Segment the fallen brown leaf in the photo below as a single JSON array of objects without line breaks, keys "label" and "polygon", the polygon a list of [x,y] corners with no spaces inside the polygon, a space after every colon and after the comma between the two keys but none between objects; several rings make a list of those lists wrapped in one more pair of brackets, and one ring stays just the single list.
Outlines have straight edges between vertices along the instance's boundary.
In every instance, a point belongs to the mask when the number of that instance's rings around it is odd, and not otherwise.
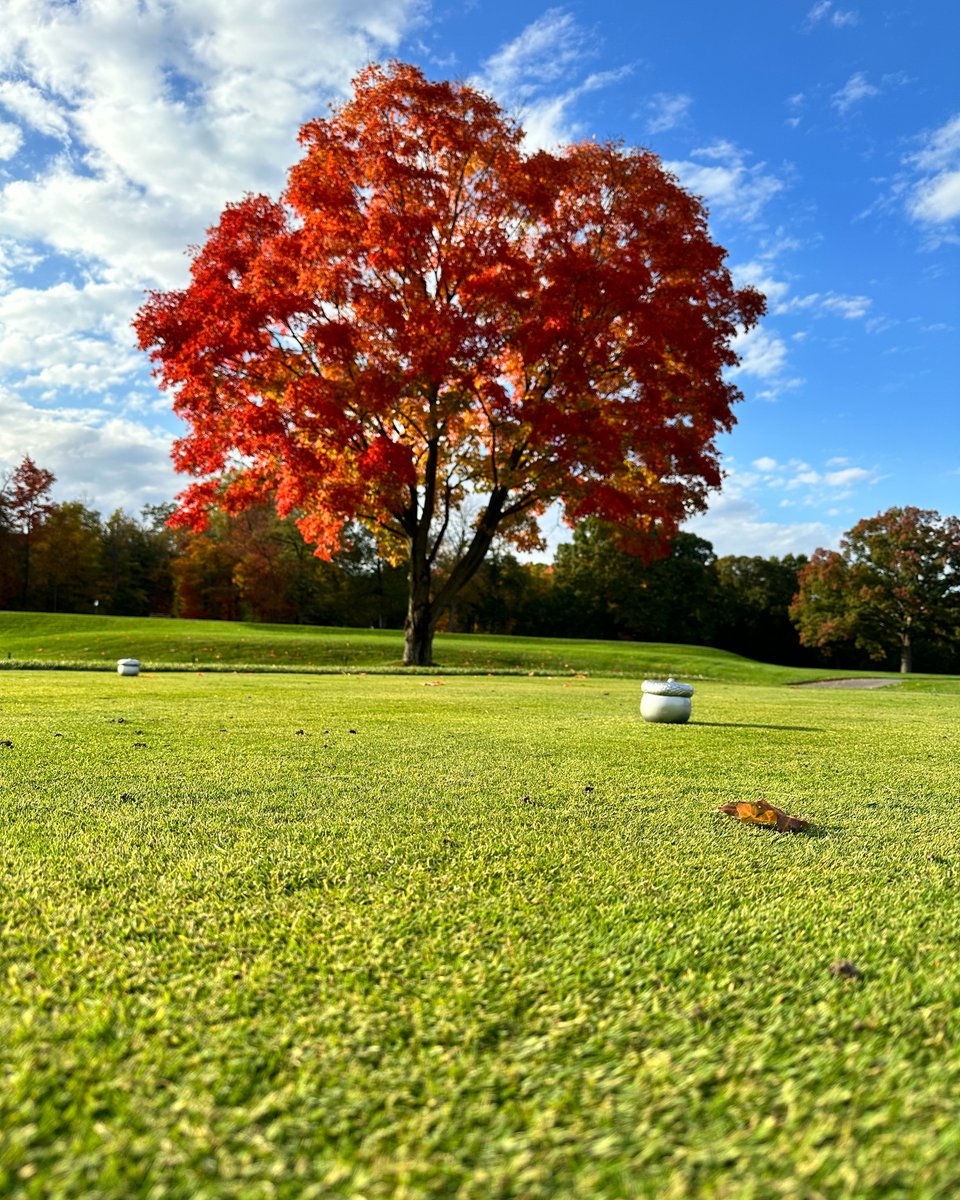
[{"label": "fallen brown leaf", "polygon": [[791,816],[781,809],[764,800],[732,803],[720,806],[719,811],[736,818],[745,823],[772,827],[782,832],[803,832],[809,830],[809,823],[797,817]]}]

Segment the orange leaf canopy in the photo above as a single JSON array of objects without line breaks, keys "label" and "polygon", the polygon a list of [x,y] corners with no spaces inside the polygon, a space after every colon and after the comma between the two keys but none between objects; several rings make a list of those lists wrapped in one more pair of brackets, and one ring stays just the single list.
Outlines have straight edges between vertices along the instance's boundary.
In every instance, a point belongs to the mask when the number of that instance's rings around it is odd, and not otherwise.
[{"label": "orange leaf canopy", "polygon": [[675,528],[721,480],[713,438],[733,424],[731,405],[740,395],[723,373],[737,361],[730,340],[760,316],[764,299],[752,289],[735,289],[698,200],[684,192],[652,153],[589,141],[552,153],[524,154],[521,133],[492,100],[464,84],[429,81],[414,67],[397,63],[361,72],[351,101],[301,130],[304,152],[280,201],[254,194],[228,207],[193,258],[191,283],[183,290],[151,294],[138,316],[136,329],[190,431],[175,445],[175,466],[198,479],[181,497],[180,522],[202,526],[211,505],[233,510],[270,497],[283,515],[296,511],[302,532],[325,556],[334,551],[344,522],[360,518],[399,556],[426,554],[454,509],[469,494],[489,497],[477,525],[526,546],[537,542],[536,516],[559,498],[571,522],[592,514],[637,532]]}]

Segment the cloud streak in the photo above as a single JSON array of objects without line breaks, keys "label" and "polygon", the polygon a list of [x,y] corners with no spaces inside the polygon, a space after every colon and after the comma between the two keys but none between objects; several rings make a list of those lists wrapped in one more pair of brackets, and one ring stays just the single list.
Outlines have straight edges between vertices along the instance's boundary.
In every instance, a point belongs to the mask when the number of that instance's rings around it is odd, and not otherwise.
[{"label": "cloud streak", "polygon": [[472,82],[496,97],[501,104],[518,118],[524,130],[526,150],[551,149],[574,140],[583,129],[570,115],[575,105],[582,96],[607,87],[623,79],[632,71],[629,64],[603,71],[588,71],[586,65],[596,60],[598,52],[597,40],[576,22],[571,13],[559,8],[551,8],[483,63],[480,73]]},{"label": "cloud streak", "polygon": [[691,151],[690,159],[666,162],[665,166],[676,175],[687,189],[703,197],[711,211],[742,222],[753,222],[759,219],[764,208],[786,186],[782,180],[767,172],[765,163],[749,164],[749,153],[727,140],[721,140]]},{"label": "cloud streak", "polygon": [[869,82],[864,72],[860,71],[853,74],[841,88],[832,95],[831,100],[832,105],[842,116],[846,116],[850,110],[864,100],[880,94],[880,89]]},{"label": "cloud streak", "polygon": [[960,218],[960,112],[938,128],[924,137],[922,149],[908,160],[919,176],[910,189],[907,207],[909,215],[916,221],[929,226],[945,226]]}]

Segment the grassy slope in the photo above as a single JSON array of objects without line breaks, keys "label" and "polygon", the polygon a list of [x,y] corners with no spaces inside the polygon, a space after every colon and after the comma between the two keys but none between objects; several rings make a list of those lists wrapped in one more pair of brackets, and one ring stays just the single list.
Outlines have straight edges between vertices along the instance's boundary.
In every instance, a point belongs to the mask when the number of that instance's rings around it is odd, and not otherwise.
[{"label": "grassy slope", "polygon": [[[960,696],[699,685],[690,726],[647,726],[638,719],[638,684],[620,680],[381,677],[117,675],[33,671],[0,672],[0,831],[0,978],[0,1192],[29,1198],[348,1197],[575,1198],[934,1197],[960,1192],[960,1060],[954,1032],[960,997],[960,841],[956,829]],[[814,835],[793,837],[744,827],[714,811],[719,803],[761,795],[817,823]],[[843,979],[828,969],[840,957],[855,960],[863,978]]]},{"label": "grassy slope", "polygon": [[[218,622],[0,612],[0,666],[114,666],[118,657],[138,657],[149,670],[180,668],[211,670],[394,671],[401,668],[402,634],[391,631]],[[712,648],[682,645],[462,635],[437,635],[434,654],[440,669],[447,672],[567,675],[581,673],[638,678],[651,675],[752,683],[785,683],[866,672],[812,670],[763,664]]]}]

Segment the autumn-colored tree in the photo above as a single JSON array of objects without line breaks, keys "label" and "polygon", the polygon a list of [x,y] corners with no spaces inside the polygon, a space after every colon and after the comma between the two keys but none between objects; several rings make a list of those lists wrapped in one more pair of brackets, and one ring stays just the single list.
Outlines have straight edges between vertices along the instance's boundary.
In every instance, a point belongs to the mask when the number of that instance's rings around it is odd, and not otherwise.
[{"label": "autumn-colored tree", "polygon": [[840,552],[818,549],[799,575],[799,590],[789,612],[804,645],[825,646],[835,642],[852,641],[873,659],[881,659],[895,650],[899,652],[901,673],[911,672],[914,643],[918,636],[955,642],[960,621],[960,519],[913,507],[896,507],[860,522],[842,536]]},{"label": "autumn-colored tree", "polygon": [[[714,437],[733,424],[731,406],[740,394],[723,371],[737,362],[731,339],[761,316],[764,298],[752,289],[737,289],[708,233],[705,211],[648,152],[588,141],[555,153],[523,153],[522,132],[488,97],[464,84],[428,81],[416,67],[396,63],[364,69],[347,104],[300,131],[304,152],[280,201],[256,194],[228,206],[193,258],[191,283],[184,290],[151,294],[137,317],[138,336],[190,430],[174,449],[176,467],[199,478],[180,497],[179,521],[201,528],[212,506],[232,511],[264,499],[296,517],[302,534],[325,557],[336,549],[344,523],[356,518],[373,531],[383,554],[410,567],[405,663],[429,664],[436,620],[478,568],[496,535],[519,547],[538,544],[537,515],[559,499],[571,524],[593,514],[637,534],[642,547],[655,527],[669,535],[721,480]],[[441,574],[436,568],[452,516],[467,498],[478,507],[469,540]]]},{"label": "autumn-colored tree", "polygon": [[24,606],[28,605],[31,588],[31,552],[37,530],[54,508],[49,494],[56,477],[50,471],[37,466],[27,454],[11,475],[5,489],[5,507],[15,531],[20,535],[23,556],[21,600]]}]

